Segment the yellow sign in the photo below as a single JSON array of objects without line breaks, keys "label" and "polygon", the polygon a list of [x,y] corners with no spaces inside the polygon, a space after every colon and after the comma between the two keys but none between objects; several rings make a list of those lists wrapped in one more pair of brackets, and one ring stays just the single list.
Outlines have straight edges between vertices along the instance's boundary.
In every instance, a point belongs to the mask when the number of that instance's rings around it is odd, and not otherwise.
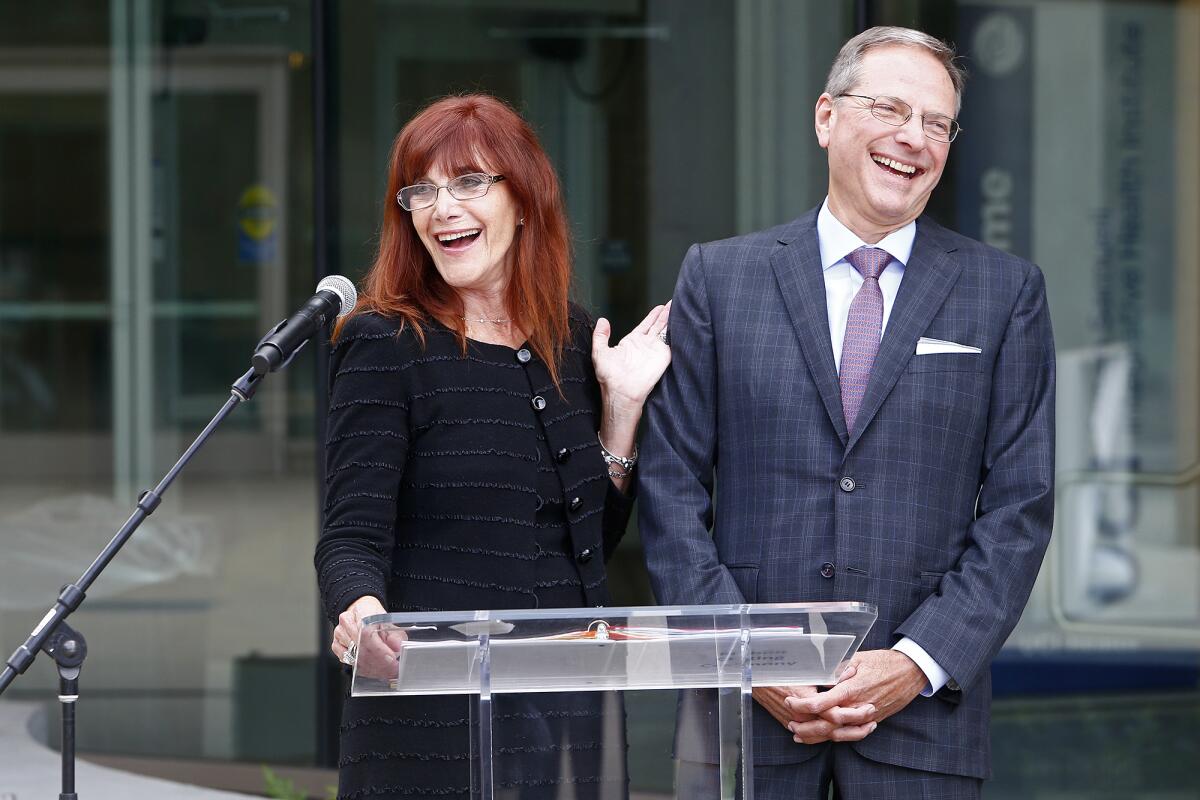
[{"label": "yellow sign", "polygon": [[264,185],[253,185],[245,190],[239,200],[239,227],[251,239],[258,242],[265,241],[275,229],[277,203],[274,194]]}]

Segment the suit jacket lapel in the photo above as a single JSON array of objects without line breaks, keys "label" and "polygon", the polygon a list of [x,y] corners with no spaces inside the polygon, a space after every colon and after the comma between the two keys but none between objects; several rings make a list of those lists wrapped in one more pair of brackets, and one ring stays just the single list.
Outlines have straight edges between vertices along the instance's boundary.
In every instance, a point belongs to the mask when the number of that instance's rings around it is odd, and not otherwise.
[{"label": "suit jacket lapel", "polygon": [[778,240],[781,246],[772,253],[770,261],[800,345],[829,417],[843,444],[847,442],[847,431],[841,406],[840,389],[832,352],[824,280],[816,231],[816,210],[812,210],[785,228]]},{"label": "suit jacket lapel", "polygon": [[846,446],[847,453],[854,446],[872,420],[915,352],[917,340],[924,333],[954,285],[961,270],[960,262],[948,255],[956,249],[940,226],[927,217],[918,219],[917,233],[911,255],[874,364],[862,403]]}]

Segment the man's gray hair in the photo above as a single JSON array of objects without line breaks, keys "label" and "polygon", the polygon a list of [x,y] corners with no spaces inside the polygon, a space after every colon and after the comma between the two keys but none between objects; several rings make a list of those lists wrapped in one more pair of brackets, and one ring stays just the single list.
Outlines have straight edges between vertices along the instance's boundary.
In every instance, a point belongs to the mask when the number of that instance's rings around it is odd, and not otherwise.
[{"label": "man's gray hair", "polygon": [[835,98],[853,90],[861,77],[862,58],[870,50],[878,47],[897,45],[920,48],[928,52],[941,62],[951,79],[956,95],[956,115],[961,109],[963,88],[966,80],[966,71],[956,63],[956,54],[953,47],[930,35],[914,29],[889,26],[877,26],[869,29],[853,37],[842,46],[831,67],[824,91]]}]

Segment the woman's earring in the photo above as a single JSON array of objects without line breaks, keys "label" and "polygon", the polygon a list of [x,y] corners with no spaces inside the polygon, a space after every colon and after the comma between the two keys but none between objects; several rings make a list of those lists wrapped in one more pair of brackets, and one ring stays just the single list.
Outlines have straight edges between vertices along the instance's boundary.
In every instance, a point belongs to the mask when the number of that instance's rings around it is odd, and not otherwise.
[{"label": "woman's earring", "polygon": [[518,226],[523,226],[525,225],[525,221],[524,217],[521,217],[518,222]]}]

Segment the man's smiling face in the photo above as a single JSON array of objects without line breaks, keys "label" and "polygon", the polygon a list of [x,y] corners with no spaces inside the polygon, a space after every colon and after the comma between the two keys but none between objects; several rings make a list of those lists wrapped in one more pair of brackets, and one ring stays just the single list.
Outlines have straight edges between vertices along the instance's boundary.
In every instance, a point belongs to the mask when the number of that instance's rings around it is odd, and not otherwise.
[{"label": "man's smiling face", "polygon": [[852,97],[835,98],[823,93],[816,106],[816,128],[819,144],[828,151],[830,212],[865,241],[872,243],[920,216],[941,176],[951,144],[927,138],[922,127],[922,113],[956,116],[956,96],[949,74],[935,56],[920,48],[892,44],[870,50],[862,58],[859,79],[850,92],[871,97],[888,96],[899,98],[911,105],[914,114],[903,126],[894,126],[876,119],[870,112],[870,101]]}]

